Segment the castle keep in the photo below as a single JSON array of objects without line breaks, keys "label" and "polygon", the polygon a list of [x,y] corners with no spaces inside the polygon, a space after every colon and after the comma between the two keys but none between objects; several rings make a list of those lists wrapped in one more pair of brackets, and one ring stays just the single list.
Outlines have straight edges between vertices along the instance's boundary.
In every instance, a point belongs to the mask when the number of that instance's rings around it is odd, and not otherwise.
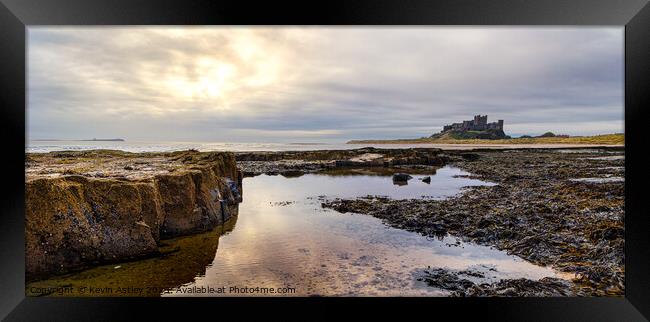
[{"label": "castle keep", "polygon": [[467,120],[460,123],[455,123],[448,125],[444,125],[442,132],[451,131],[449,130],[471,131],[497,130],[503,131],[503,120],[498,120],[497,122],[487,123],[487,115],[482,116],[480,115],[476,115],[473,120]]}]

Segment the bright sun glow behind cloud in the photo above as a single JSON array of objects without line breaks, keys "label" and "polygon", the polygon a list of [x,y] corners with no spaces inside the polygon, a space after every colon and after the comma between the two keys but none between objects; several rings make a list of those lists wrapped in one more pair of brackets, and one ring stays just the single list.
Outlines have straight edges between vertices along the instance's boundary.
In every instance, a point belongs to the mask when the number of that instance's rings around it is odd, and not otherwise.
[{"label": "bright sun glow behind cloud", "polygon": [[[122,29],[115,30],[102,30],[113,34],[111,41],[125,51],[149,43],[157,48],[167,57],[166,61],[153,63],[143,56],[135,59],[132,63],[134,76],[139,84],[158,98],[151,107],[152,114],[161,115],[178,112],[186,112],[197,109],[205,111],[218,111],[227,110],[260,92],[268,91],[267,87],[272,86],[282,72],[285,59],[281,50],[270,48],[263,37],[259,37],[260,30],[236,30],[224,28],[218,30],[194,28],[178,29],[145,28],[136,32]],[[172,44],[190,43],[193,45],[164,48],[165,44],[164,38]],[[95,30],[81,30],[77,34],[94,34],[103,32]],[[162,100],[176,104],[160,104]],[[101,78],[110,78],[109,74]],[[239,35],[234,38],[231,34]]]},{"label": "bright sun glow behind cloud", "polygon": [[230,64],[206,59],[202,59],[197,62],[198,68],[202,69],[201,73],[196,80],[192,80],[181,73],[177,74],[172,74],[168,76],[167,89],[171,94],[180,98],[195,99],[202,99],[225,98],[227,91],[237,87],[233,83],[237,81],[236,77],[236,68]]}]

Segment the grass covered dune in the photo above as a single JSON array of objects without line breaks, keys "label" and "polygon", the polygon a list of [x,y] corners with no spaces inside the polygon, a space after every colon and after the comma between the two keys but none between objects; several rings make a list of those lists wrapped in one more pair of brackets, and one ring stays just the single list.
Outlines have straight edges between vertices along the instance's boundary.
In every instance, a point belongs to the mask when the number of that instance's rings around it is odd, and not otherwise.
[{"label": "grass covered dune", "polygon": [[348,141],[347,144],[585,144],[620,145],[624,145],[624,134],[619,133],[615,134],[608,134],[592,136],[580,136],[566,137],[562,136],[548,137],[535,137],[521,138],[499,139],[465,139],[443,138],[429,138],[407,139],[381,140],[356,140]]}]

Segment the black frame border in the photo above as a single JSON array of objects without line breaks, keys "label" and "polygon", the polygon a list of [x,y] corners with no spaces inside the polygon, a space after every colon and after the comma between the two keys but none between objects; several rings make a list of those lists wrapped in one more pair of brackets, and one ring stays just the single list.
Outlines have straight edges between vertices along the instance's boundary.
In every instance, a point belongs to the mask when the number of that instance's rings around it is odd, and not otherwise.
[{"label": "black frame border", "polygon": [[[416,313],[432,317],[453,316],[457,318],[478,317],[489,320],[552,320],[593,321],[598,320],[641,321],[650,319],[650,233],[650,221],[644,210],[644,185],[649,177],[643,168],[650,160],[645,151],[647,146],[646,133],[648,113],[643,107],[650,107],[650,5],[647,0],[614,1],[600,0],[527,0],[451,0],[437,1],[421,0],[401,1],[382,0],[281,2],[148,0],[0,0],[0,111],[2,123],[0,135],[5,138],[3,184],[7,189],[0,196],[0,318],[11,320],[121,320],[183,317],[187,318],[208,311],[220,315],[235,304],[245,304],[248,309],[241,311],[228,310],[250,319],[254,315],[288,319],[307,309],[312,312],[302,318],[347,317],[349,313],[325,308],[322,304],[351,304],[357,312],[366,316],[399,313],[403,317]],[[626,293],[624,298],[497,298],[475,299],[425,298],[394,299],[388,298],[335,299],[329,298],[261,298],[241,300],[232,298],[182,299],[89,298],[81,299],[26,298],[24,292],[24,178],[26,95],[26,27],[44,25],[174,25],[178,24],[219,25],[481,25],[546,25],[625,26],[625,73],[626,191]],[[281,308],[286,312],[276,315]],[[294,310],[299,303],[301,310]]]}]

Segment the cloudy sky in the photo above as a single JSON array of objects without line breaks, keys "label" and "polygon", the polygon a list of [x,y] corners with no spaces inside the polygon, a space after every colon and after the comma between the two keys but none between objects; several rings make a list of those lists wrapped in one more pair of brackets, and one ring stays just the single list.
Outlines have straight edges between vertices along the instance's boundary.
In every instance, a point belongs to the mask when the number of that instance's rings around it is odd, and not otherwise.
[{"label": "cloudy sky", "polygon": [[349,139],[422,137],[440,131],[444,124],[469,119],[476,114],[489,114],[488,120],[505,119],[505,132],[514,136],[552,131],[560,134],[583,135],[623,132],[623,28],[544,28],[394,27],[390,28],[256,27],[241,28],[209,27],[166,28],[162,27],[30,27],[28,31],[28,139],[83,139],[97,137],[120,137],[130,140],[285,142],[344,141]]}]

